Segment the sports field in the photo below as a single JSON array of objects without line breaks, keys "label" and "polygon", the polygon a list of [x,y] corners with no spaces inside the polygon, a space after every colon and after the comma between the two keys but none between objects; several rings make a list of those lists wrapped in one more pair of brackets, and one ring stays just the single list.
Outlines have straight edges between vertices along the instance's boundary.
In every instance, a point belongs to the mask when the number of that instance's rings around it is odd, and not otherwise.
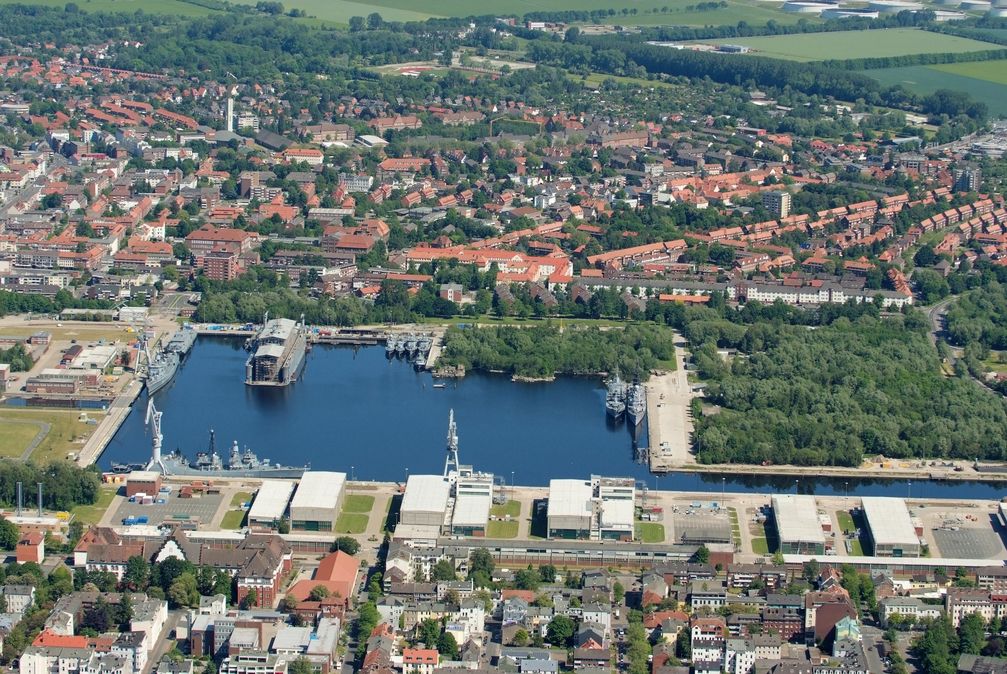
[{"label": "sports field", "polygon": [[735,44],[750,47],[753,54],[781,59],[807,62],[812,61],[898,56],[926,53],[959,53],[997,49],[1002,48],[994,44],[953,36],[927,32],[916,29],[900,28],[896,29],[869,30],[727,39],[712,41],[717,44]]},{"label": "sports field", "polygon": [[928,94],[940,89],[966,92],[973,99],[987,104],[992,114],[1002,116],[1007,115],[1007,60],[952,64],[934,66],[917,66],[871,70],[863,71],[868,75],[876,79],[884,85],[900,85],[910,91],[920,94]]}]

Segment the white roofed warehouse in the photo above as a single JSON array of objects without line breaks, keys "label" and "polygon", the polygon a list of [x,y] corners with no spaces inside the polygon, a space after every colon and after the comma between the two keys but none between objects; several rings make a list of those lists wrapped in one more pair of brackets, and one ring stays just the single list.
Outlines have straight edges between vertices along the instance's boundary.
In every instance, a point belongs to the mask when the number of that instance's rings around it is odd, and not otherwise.
[{"label": "white roofed warehouse", "polygon": [[295,482],[288,480],[264,480],[254,499],[248,514],[247,522],[250,527],[271,528],[276,528],[286,513],[288,505],[295,488]]},{"label": "white roofed warehouse", "polygon": [[872,550],[872,555],[878,557],[919,557],[921,553],[920,541],[904,499],[885,497],[863,497],[862,502],[863,510],[869,544]]},{"label": "white roofed warehouse", "polygon": [[780,545],[780,551],[784,554],[799,554],[824,555],[826,546],[826,538],[817,514],[817,505],[814,497],[807,495],[777,495],[772,498],[773,517]]},{"label": "white roofed warehouse", "polygon": [[338,517],[344,496],[346,477],[345,472],[307,471],[302,477],[290,505],[291,528],[295,530],[310,531],[333,531]]},{"label": "white roofed warehouse", "polygon": [[448,511],[450,494],[450,485],[444,477],[437,475],[410,475],[407,482],[400,509],[399,523],[406,525],[413,525],[442,527],[445,523],[446,516]]},{"label": "white roofed warehouse", "polygon": [[548,522],[548,538],[587,539],[591,533],[593,514],[593,490],[590,481],[571,479],[554,479],[550,481],[547,516]]}]

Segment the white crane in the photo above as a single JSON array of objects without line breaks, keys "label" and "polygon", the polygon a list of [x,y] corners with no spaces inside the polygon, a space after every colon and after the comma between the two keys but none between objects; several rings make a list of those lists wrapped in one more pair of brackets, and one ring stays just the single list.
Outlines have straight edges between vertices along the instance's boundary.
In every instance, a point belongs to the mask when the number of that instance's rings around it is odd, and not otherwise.
[{"label": "white crane", "polygon": [[158,411],[154,405],[153,399],[148,399],[148,403],[145,420],[145,425],[150,425],[152,428],[152,455],[147,467],[148,470],[152,470],[159,469],[162,474],[167,474],[167,470],[162,460],[161,452],[163,437],[161,430],[161,422],[162,412]]}]

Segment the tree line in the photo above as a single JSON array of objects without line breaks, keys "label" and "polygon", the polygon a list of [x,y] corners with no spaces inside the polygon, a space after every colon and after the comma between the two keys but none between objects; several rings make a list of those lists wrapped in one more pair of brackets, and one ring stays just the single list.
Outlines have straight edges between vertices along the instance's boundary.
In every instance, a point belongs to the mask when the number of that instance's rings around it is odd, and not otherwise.
[{"label": "tree line", "polygon": [[501,371],[524,377],[551,377],[558,374],[588,375],[618,372],[623,378],[647,380],[652,369],[673,367],[674,353],[672,333],[658,326],[638,324],[619,329],[601,330],[597,328],[566,327],[562,330],[555,324],[547,323],[528,328],[505,326],[466,328],[452,327],[447,331],[441,363],[486,371]]}]

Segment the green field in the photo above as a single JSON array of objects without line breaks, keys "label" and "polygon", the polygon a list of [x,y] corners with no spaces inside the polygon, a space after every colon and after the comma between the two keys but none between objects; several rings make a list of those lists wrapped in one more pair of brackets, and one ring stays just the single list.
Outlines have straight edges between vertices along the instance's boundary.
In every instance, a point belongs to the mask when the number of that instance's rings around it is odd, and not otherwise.
[{"label": "green field", "polygon": [[753,25],[763,24],[771,20],[784,25],[794,24],[801,20],[816,23],[821,21],[816,17],[785,12],[774,6],[736,0],[728,0],[728,6],[702,11],[686,9],[697,4],[697,0],[673,0],[663,4],[669,6],[671,11],[647,13],[640,11],[635,15],[626,16],[619,14],[608,18],[605,23],[613,25],[640,26],[664,25],[687,26],[735,25],[740,21],[745,21]]},{"label": "green field", "polygon": [[[887,86],[900,85],[911,92],[925,95],[941,89],[966,92],[972,99],[986,104],[994,115],[1007,115],[1007,83],[1001,83],[1005,74],[996,70],[1007,68],[1007,61],[996,61],[942,65],[938,66],[915,66],[868,70],[863,72]],[[971,71],[977,75],[973,76],[965,75]],[[979,74],[989,78],[984,80]]]},{"label": "green field", "polygon": [[495,517],[507,517],[516,518],[520,515],[521,506],[520,502],[515,500],[508,500],[505,504],[499,505],[494,505],[491,507],[490,514]]},{"label": "green field", "polygon": [[637,522],[635,525],[635,534],[637,539],[644,543],[663,543],[665,538],[665,530],[663,524],[652,522]]},{"label": "green field", "polygon": [[751,540],[752,546],[752,552],[755,554],[769,554],[769,549],[767,539],[759,537],[761,538],[754,538]]},{"label": "green field", "polygon": [[111,504],[118,491],[118,486],[103,486],[99,491],[98,499],[95,504],[86,506],[77,506],[71,511],[73,519],[81,522],[86,525],[96,525],[101,519],[105,512]]},{"label": "green field", "polygon": [[241,528],[243,524],[246,515],[245,511],[239,510],[231,510],[226,512],[221,522],[221,529],[230,530],[236,530]]},{"label": "green field", "polygon": [[43,430],[44,426],[34,420],[16,420],[0,419],[0,457],[7,458],[20,458],[29,446],[38,433]]},{"label": "green field", "polygon": [[368,513],[372,510],[374,503],[374,496],[368,495],[363,495],[353,494],[345,497],[343,505],[343,512],[350,513]]},{"label": "green field", "polygon": [[368,522],[368,515],[359,513],[350,513],[344,512],[339,515],[337,520],[335,529],[338,534],[361,534],[366,530]]},{"label": "green field", "polygon": [[249,492],[239,491],[233,495],[230,506],[233,508],[239,508],[244,503],[248,503],[252,500],[252,496]]},{"label": "green field", "polygon": [[518,533],[518,522],[514,521],[499,521],[495,520],[489,522],[486,534],[487,538],[501,538],[506,539],[515,538]]},{"label": "green field", "polygon": [[856,527],[852,515],[847,511],[837,511],[836,515],[839,527],[843,534],[849,534],[856,531]]},{"label": "green field", "polygon": [[[125,12],[132,13],[140,10],[154,14],[197,16],[204,16],[215,13],[215,10],[178,0],[77,0],[77,4],[82,11],[93,12]],[[66,0],[31,0],[27,3],[20,0],[0,0],[0,4],[28,4],[62,8],[67,4]]]},{"label": "green field", "polygon": [[906,28],[871,30],[724,39],[711,42],[718,44],[735,44],[750,47],[753,54],[775,58],[805,62],[812,61],[898,56],[926,53],[959,53],[1002,48],[995,44]]},{"label": "green field", "polygon": [[[460,17],[491,14],[520,16],[528,12],[547,11],[617,9],[619,13],[607,19],[605,23],[621,25],[675,25],[698,26],[729,24],[746,21],[752,24],[762,24],[771,19],[787,25],[803,19],[817,22],[817,18],[782,12],[778,9],[736,0],[728,0],[728,6],[702,11],[686,9],[697,4],[697,0],[635,0],[629,3],[619,3],[612,0],[550,0],[546,3],[537,3],[530,0],[500,0],[491,6],[475,6],[464,0],[447,0],[425,3],[408,0],[379,0],[367,3],[348,0],[284,0],[285,9],[302,9],[320,22],[346,24],[352,16],[365,17],[375,11],[388,21],[420,21],[433,17]],[[98,12],[134,12],[142,10],[150,13],[191,16],[204,16],[217,13],[212,9],[180,0],[79,0],[78,4],[83,11]],[[30,0],[29,4],[64,7],[67,0]],[[234,0],[240,4],[255,5],[258,0]],[[637,10],[636,14],[621,14],[623,7]],[[4,4],[16,4],[23,0],[0,0]],[[669,11],[661,12],[662,7],[668,7]]]},{"label": "green field", "polygon": [[935,70],[1003,85],[1007,85],[1007,61],[1003,60],[985,61],[937,65],[930,67]]}]

